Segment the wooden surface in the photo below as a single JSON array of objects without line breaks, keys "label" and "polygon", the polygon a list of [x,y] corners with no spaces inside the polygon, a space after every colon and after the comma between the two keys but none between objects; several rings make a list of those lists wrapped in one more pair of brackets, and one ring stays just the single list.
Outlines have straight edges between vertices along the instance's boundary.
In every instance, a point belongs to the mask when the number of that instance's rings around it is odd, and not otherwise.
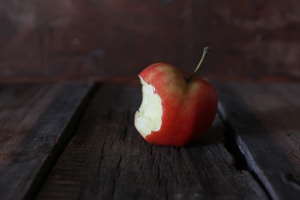
[{"label": "wooden surface", "polygon": [[176,0],[129,0],[125,1],[117,0],[83,0],[63,1],[59,0],[45,1],[29,0],[23,1],[1,0],[0,5],[0,81],[7,82],[79,79],[102,79],[135,77],[146,66],[158,61],[169,62],[188,71],[192,71],[200,57],[203,47],[207,45],[211,47],[211,53],[206,60],[202,73],[210,77],[226,79],[261,79],[265,80],[300,79],[300,47],[299,43],[300,23],[300,4],[298,0],[290,0],[286,1],[278,0],[267,1],[257,0],[220,0],[216,1],[206,0],[190,0],[186,1]]},{"label": "wooden surface", "polygon": [[93,88],[91,84],[79,83],[74,84],[16,85],[1,85],[0,90],[0,134],[0,183],[1,199],[20,199],[24,198],[45,199],[215,199],[263,199],[298,200],[300,193],[299,120],[300,84],[292,83],[279,83],[227,82],[213,82],[218,91],[220,102],[218,113],[211,128],[202,139],[194,143],[180,148],[151,145],[145,142],[133,127],[133,116],[141,101],[141,87],[135,84],[124,84],[102,83]]},{"label": "wooden surface", "polygon": [[10,199],[14,200],[33,197],[47,173],[68,141],[72,133],[72,130],[78,121],[78,116],[82,110],[81,106],[85,97],[90,90],[92,85],[83,83],[76,84],[50,85],[47,84],[41,85],[4,85],[0,86],[0,199]]},{"label": "wooden surface", "polygon": [[229,125],[237,146],[244,156],[247,162],[249,167],[263,183],[273,199],[294,199],[300,196],[300,120],[300,85],[291,83],[281,84],[276,83],[266,85],[249,83],[240,85],[235,83],[227,84],[220,83],[216,84],[219,91],[220,100],[223,106],[221,113],[222,117]]},{"label": "wooden surface", "polygon": [[83,117],[81,125],[73,138],[54,167],[37,199],[169,199],[266,199],[266,195],[247,171],[238,171],[232,164],[232,157],[225,149],[222,141],[224,129],[221,122],[217,117],[211,131],[214,136],[202,143],[180,148],[155,146],[147,143],[139,136],[133,126],[133,116],[140,103],[140,87],[108,86],[100,87]]}]

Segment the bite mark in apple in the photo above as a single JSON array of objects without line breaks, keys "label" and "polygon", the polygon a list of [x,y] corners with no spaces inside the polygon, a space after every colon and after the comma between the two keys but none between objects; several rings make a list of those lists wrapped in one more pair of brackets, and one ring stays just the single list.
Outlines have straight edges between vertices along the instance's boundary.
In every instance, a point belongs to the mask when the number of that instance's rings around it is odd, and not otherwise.
[{"label": "bite mark in apple", "polygon": [[159,131],[161,127],[162,121],[162,104],[160,96],[155,92],[155,88],[152,85],[145,82],[142,77],[139,76],[142,86],[142,102],[139,109],[138,110],[135,114],[135,125],[140,134],[144,137],[148,136],[153,131]]}]

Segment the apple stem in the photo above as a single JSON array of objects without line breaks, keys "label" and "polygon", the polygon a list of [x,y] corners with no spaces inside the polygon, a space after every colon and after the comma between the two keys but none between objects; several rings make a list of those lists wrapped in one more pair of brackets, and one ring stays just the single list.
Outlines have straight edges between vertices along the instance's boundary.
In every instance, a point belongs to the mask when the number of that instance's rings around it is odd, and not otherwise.
[{"label": "apple stem", "polygon": [[187,83],[188,81],[189,83],[196,74],[202,64],[205,57],[209,50],[209,47],[205,47],[203,50],[202,56],[198,64],[194,70],[194,71],[191,76],[187,79]]}]

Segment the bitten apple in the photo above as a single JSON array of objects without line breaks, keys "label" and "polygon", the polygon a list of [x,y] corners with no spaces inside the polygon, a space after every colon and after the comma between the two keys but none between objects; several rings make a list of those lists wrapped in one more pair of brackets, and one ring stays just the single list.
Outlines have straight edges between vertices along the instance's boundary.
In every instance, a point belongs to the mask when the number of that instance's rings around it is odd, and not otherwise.
[{"label": "bitten apple", "polygon": [[177,68],[169,64],[163,63],[156,63],[149,66],[142,71],[139,76],[142,86],[142,102],[139,109],[135,114],[135,118],[134,123],[137,130],[146,141],[153,144],[161,145],[182,146],[200,137],[210,126],[216,114],[218,100],[216,92],[213,86],[207,81],[195,75],[201,64],[209,48],[205,48],[202,57],[193,74],[188,76]]}]

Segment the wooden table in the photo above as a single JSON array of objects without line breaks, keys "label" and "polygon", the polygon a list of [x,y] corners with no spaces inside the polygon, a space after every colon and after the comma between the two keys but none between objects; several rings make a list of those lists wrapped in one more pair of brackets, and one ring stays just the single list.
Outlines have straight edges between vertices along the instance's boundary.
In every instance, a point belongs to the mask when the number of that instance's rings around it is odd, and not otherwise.
[{"label": "wooden table", "polygon": [[300,199],[300,84],[292,83],[213,82],[217,89],[220,102],[218,112],[211,128],[201,140],[193,144],[180,148],[160,146],[154,146],[145,142],[139,135],[133,125],[133,117],[141,101],[141,93],[139,84],[129,84],[77,82],[76,83],[14,84],[1,84],[0,90],[0,199],[113,199],[280,199],[285,200]]}]

